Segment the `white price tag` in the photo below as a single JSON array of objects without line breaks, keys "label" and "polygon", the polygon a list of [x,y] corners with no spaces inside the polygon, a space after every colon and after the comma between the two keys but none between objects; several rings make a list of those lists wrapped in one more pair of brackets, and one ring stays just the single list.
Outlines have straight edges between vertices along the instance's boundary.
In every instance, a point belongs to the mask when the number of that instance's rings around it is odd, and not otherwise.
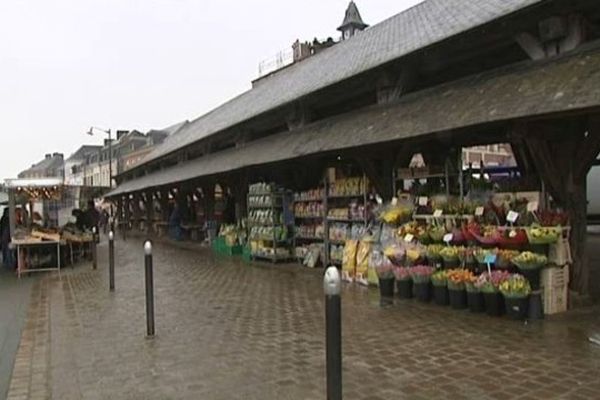
[{"label": "white price tag", "polygon": [[418,198],[418,205],[421,206],[427,206],[428,204],[428,197],[425,197],[423,196]]},{"label": "white price tag", "polygon": [[414,239],[414,235],[409,233],[410,234],[406,234],[404,238],[404,241],[408,243],[412,242]]},{"label": "white price tag", "polygon": [[527,211],[530,212],[534,212],[538,210],[539,206],[539,202],[537,201],[529,201],[527,205]]},{"label": "white price tag", "polygon": [[393,197],[391,201],[391,205],[394,206],[396,206],[398,202],[398,198],[397,197]]},{"label": "white price tag", "polygon": [[511,223],[515,223],[516,221],[519,217],[519,213],[516,212],[511,210],[508,214],[506,220]]},{"label": "white price tag", "polygon": [[433,216],[437,218],[441,217],[443,213],[443,210],[439,209],[436,209],[434,212]]},{"label": "white price tag", "polygon": [[453,234],[451,233],[449,233],[445,235],[444,234],[443,241],[448,244],[453,240]]},{"label": "white price tag", "polygon": [[482,216],[484,213],[484,207],[480,207],[482,206],[475,208],[475,216]]}]

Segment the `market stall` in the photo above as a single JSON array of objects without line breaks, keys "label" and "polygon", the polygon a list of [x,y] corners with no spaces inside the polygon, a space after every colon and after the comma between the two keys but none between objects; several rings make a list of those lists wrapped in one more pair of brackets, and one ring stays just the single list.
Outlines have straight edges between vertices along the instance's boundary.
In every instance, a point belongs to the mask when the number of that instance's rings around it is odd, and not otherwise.
[{"label": "market stall", "polygon": [[90,232],[85,231],[81,225],[71,221],[77,214],[82,220],[84,212],[75,213],[71,207],[65,208],[65,198],[69,197],[69,188],[62,185],[62,180],[55,178],[46,178],[42,179],[24,179],[6,180],[6,186],[9,197],[10,247],[14,252],[18,277],[26,273],[48,271],[60,271],[67,258],[73,263],[77,257],[84,258],[88,251],[93,238]]}]

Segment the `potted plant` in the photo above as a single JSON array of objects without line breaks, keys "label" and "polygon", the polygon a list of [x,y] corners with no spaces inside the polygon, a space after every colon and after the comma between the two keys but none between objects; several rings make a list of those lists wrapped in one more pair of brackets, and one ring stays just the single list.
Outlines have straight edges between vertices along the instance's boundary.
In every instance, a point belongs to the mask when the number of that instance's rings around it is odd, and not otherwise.
[{"label": "potted plant", "polygon": [[412,294],[413,287],[413,283],[410,269],[406,267],[394,267],[394,274],[396,279],[396,283],[398,295],[401,299],[409,299],[413,297],[413,292]]},{"label": "potted plant", "polygon": [[522,275],[529,281],[532,290],[539,290],[540,286],[540,269],[547,264],[548,261],[546,256],[528,251],[520,254],[512,259],[512,263],[517,266]]},{"label": "potted plant", "polygon": [[440,305],[449,305],[449,298],[447,284],[447,271],[443,270],[438,270],[433,273],[431,277],[431,281],[433,286],[433,295],[435,304]]},{"label": "potted plant", "polygon": [[531,288],[530,284],[524,276],[519,274],[512,274],[510,277],[500,284],[499,289],[504,297],[506,313],[510,318],[522,320],[526,318],[528,314],[528,306],[529,296],[531,292]]},{"label": "potted plant", "polygon": [[499,291],[499,285],[507,279],[509,278],[510,274],[505,271],[497,270],[495,271],[482,273],[478,278],[475,284],[482,294],[484,298],[484,302],[487,314],[491,316],[500,316],[505,312],[505,308],[502,294]]},{"label": "potted plant", "polygon": [[440,252],[440,256],[442,257],[445,270],[446,269],[451,269],[458,268],[460,264],[459,255],[461,248],[452,246],[445,246]]},{"label": "potted plant", "polygon": [[379,283],[380,295],[383,298],[392,298],[394,295],[394,285],[395,281],[394,272],[394,267],[389,259],[385,258],[382,262],[376,264],[375,267]]},{"label": "potted plant", "polygon": [[410,267],[410,273],[413,283],[413,291],[415,296],[419,301],[426,302],[430,300],[431,296],[431,292],[430,288],[431,282],[431,276],[434,271],[433,267],[422,265]]},{"label": "potted plant", "polygon": [[442,258],[440,253],[444,248],[444,246],[439,244],[432,244],[427,246],[426,253],[427,260],[430,265],[435,267],[441,264]]},{"label": "potted plant", "polygon": [[453,309],[463,309],[467,308],[467,299],[465,283],[469,281],[474,277],[473,273],[465,269],[453,269],[451,270],[447,270],[447,281],[449,296],[449,300],[450,304]]},{"label": "potted plant", "polygon": [[467,304],[470,311],[474,313],[484,312],[485,310],[484,298],[478,287],[476,286],[477,278],[476,276],[472,274],[469,280],[465,282],[465,288],[467,296]]}]

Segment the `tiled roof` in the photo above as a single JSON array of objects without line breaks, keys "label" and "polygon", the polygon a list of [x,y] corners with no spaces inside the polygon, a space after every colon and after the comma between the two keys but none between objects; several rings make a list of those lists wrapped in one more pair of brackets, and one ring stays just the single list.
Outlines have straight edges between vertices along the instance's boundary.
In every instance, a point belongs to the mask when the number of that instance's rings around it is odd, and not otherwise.
[{"label": "tiled roof", "polygon": [[345,13],[345,16],[342,25],[337,29],[340,30],[344,27],[352,25],[362,28],[366,28],[368,25],[364,23],[361,16],[359,11],[354,1],[351,1]]},{"label": "tiled roof", "polygon": [[600,92],[596,88],[600,87],[600,47],[588,51],[538,62],[526,62],[486,73],[474,75],[451,83],[407,95],[397,104],[386,106],[375,106],[315,123],[295,132],[287,132],[251,142],[244,147],[225,150],[183,163],[124,183],[110,194],[115,195],[231,171],[251,166],[267,164],[323,152],[341,150],[362,146],[385,143],[473,126],[568,111],[582,110],[600,106]]},{"label": "tiled roof", "polygon": [[492,21],[532,5],[539,3],[544,0],[479,0],[475,1],[455,0],[427,0],[422,3],[392,17],[349,39],[263,79],[260,84],[227,102],[210,112],[188,124],[158,147],[147,157],[146,162],[159,158],[188,145],[266,112],[294,101],[304,96],[406,55],[413,52]]}]

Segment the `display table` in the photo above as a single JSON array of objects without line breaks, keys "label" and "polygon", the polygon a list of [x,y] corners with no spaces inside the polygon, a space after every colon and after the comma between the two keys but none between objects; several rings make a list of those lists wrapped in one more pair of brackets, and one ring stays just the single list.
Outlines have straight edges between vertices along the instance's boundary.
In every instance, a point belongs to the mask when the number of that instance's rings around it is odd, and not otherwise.
[{"label": "display table", "polygon": [[187,233],[192,241],[198,241],[200,236],[200,233],[203,229],[203,225],[195,224],[181,224],[181,229]]},{"label": "display table", "polygon": [[[51,241],[32,238],[25,239],[15,239],[11,241],[11,247],[15,248],[17,253],[17,274],[20,279],[21,274],[33,272],[56,271],[60,274],[61,262],[61,245],[65,245],[67,243],[59,240],[57,241]],[[51,246],[56,246],[57,262],[57,267],[35,268],[29,269],[24,265],[24,261],[21,255],[21,250],[27,253],[29,249],[43,247],[48,247]]]}]

